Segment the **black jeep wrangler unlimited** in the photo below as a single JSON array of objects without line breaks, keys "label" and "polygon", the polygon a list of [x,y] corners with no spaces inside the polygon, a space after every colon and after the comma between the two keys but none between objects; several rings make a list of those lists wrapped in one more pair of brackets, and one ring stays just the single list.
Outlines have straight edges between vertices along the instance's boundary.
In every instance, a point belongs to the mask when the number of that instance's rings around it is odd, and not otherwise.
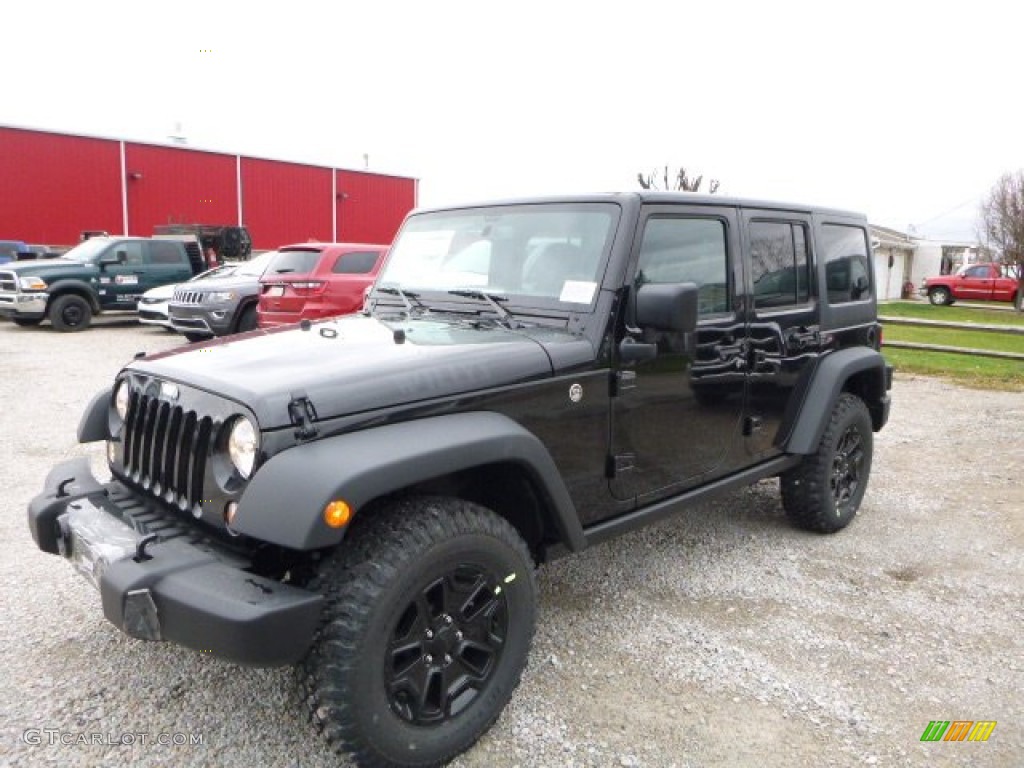
[{"label": "black jeep wrangler unlimited", "polygon": [[40,549],[69,558],[98,589],[106,618],[133,638],[171,641],[252,666],[300,663],[310,711],[332,745],[365,765],[438,765],[470,747],[498,717],[524,670],[535,624],[535,565],[654,521],[688,504],[766,477],[780,476],[783,506],[794,523],[811,531],[837,532],[853,520],[868,485],[873,435],[889,417],[891,370],[881,356],[867,222],[863,216],[831,210],[713,197],[646,193],[529,200],[411,213],[361,314],[246,334],[135,360],[93,401],[79,426],[79,441],[105,441],[112,481],[100,485],[82,458],[55,468],[29,509],[29,527]]}]

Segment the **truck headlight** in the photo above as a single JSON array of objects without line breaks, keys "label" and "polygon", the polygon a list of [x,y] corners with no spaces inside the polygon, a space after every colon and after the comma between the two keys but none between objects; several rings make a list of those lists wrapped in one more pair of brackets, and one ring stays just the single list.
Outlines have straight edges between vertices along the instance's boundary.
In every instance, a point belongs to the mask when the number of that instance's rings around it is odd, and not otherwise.
[{"label": "truck headlight", "polygon": [[118,385],[114,397],[114,405],[116,413],[122,422],[126,420],[128,410],[130,402],[130,386],[126,380],[122,380]]},{"label": "truck headlight", "polygon": [[244,479],[248,479],[252,473],[259,444],[258,433],[250,420],[243,416],[239,416],[235,420],[231,428],[228,439],[228,453],[234,467]]},{"label": "truck headlight", "polygon": [[45,291],[47,288],[47,283],[39,277],[31,276],[19,278],[19,285],[22,290],[29,291]]}]

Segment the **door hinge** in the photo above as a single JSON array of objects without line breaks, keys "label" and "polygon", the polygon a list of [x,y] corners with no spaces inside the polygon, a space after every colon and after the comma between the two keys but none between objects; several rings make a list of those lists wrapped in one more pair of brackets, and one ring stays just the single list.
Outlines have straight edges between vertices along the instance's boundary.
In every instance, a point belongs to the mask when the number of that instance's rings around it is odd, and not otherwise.
[{"label": "door hinge", "polygon": [[606,478],[611,479],[617,477],[620,473],[632,470],[635,466],[635,454],[627,453],[628,454],[609,455],[606,460],[606,466],[605,470]]},{"label": "door hinge", "polygon": [[288,411],[291,423],[297,427],[294,434],[297,439],[304,440],[315,437],[319,431],[315,424],[317,414],[314,406],[305,393],[300,391],[291,393],[292,398],[288,405]]},{"label": "door hinge", "polygon": [[621,393],[636,388],[636,372],[629,370],[621,370],[611,373],[609,396],[616,397]]}]

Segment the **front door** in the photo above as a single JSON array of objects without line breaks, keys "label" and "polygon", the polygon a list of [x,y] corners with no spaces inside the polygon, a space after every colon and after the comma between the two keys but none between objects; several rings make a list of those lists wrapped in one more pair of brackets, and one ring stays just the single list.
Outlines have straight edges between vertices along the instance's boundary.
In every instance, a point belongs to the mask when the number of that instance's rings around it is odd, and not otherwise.
[{"label": "front door", "polygon": [[145,241],[130,241],[116,242],[101,256],[105,257],[116,255],[119,263],[101,265],[99,292],[101,304],[105,309],[134,309],[143,290],[143,282],[145,271]]},{"label": "front door", "polygon": [[739,265],[739,234],[736,210],[731,208],[660,205],[650,207],[642,217],[632,260],[633,286],[638,287],[646,283],[694,282],[699,288],[698,328],[693,341],[679,335],[625,328],[624,334],[640,342],[657,343],[658,353],[654,359],[629,365],[617,371],[612,409],[611,448],[608,463],[610,491],[617,500],[644,504],[674,494],[726,472],[740,446],[747,358],[745,323],[737,295],[743,279]]}]

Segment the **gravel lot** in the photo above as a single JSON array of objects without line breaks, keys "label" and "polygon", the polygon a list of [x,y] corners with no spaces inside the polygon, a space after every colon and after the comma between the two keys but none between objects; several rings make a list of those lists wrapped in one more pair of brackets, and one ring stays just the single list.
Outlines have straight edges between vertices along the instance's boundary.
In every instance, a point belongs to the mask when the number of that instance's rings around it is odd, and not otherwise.
[{"label": "gravel lot", "polygon": [[[541,598],[538,635],[523,684],[495,728],[456,765],[493,768],[520,766],[1020,766],[1024,752],[1024,463],[1024,394],[974,392],[931,379],[896,379],[892,421],[876,439],[875,470],[859,520],[837,536],[825,537],[795,531],[785,522],[773,480],[544,568],[539,575]],[[86,403],[136,351],[169,349],[180,337],[126,321],[101,319],[100,326],[73,336],[1,323],[0,458],[8,470],[2,492],[0,579],[3,613],[0,629],[0,765],[337,766],[307,722],[289,670],[247,670],[177,647],[131,640],[103,621],[96,594],[64,561],[37,551],[25,526],[25,508],[54,462],[86,451],[74,441],[76,424]],[[920,743],[930,720],[998,720],[988,743]],[[160,734],[200,736],[201,745],[157,745]]]}]

